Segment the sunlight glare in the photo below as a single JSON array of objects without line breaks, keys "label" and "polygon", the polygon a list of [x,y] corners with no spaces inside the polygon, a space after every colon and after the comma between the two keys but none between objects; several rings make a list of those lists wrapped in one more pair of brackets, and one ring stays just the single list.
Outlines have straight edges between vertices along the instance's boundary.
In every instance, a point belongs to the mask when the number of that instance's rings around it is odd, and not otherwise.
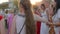
[{"label": "sunlight glare", "polygon": [[38,2],[41,2],[43,0],[30,0],[31,4],[34,5]]},{"label": "sunlight glare", "polygon": [[8,2],[10,0],[0,0],[0,4],[4,2]]}]

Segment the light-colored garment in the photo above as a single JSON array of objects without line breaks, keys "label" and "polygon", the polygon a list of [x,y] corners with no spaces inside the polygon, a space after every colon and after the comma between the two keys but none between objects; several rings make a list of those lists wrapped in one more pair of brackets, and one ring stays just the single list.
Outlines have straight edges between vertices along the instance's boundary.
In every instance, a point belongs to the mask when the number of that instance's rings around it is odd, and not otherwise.
[{"label": "light-colored garment", "polygon": [[3,17],[0,21],[0,34],[6,34],[5,29],[5,22]]},{"label": "light-colored garment", "polygon": [[[19,33],[25,21],[25,17],[24,17],[17,15],[16,16],[16,25],[17,33]],[[25,26],[24,26],[20,34],[26,34],[26,30]]]},{"label": "light-colored garment", "polygon": [[[60,9],[58,9],[58,11],[53,17],[53,23],[59,23],[60,22],[59,18],[60,20]],[[60,27],[55,27],[55,33],[58,34],[59,34],[60,28]]]},{"label": "light-colored garment", "polygon": [[[16,20],[16,23],[17,33],[19,33],[25,21],[25,17],[24,17],[17,15],[15,16]],[[34,17],[35,22],[37,20],[45,22],[46,21],[48,20],[46,18],[42,18],[39,16],[35,14],[33,15]],[[26,34],[26,28],[25,27],[27,26],[24,26],[23,31],[22,29],[21,34]],[[42,20],[40,20],[40,19],[41,19]]]},{"label": "light-colored garment", "polygon": [[[41,29],[40,34],[48,34],[49,30],[49,29],[45,22],[42,22],[41,25]],[[48,19],[46,11],[45,12],[41,12],[42,19],[43,18],[44,18]]]}]

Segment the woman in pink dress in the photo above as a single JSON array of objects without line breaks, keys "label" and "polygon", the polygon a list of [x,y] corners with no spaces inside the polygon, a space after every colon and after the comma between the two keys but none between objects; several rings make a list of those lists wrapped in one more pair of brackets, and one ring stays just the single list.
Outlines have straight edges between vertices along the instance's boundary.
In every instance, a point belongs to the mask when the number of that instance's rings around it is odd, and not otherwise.
[{"label": "woman in pink dress", "polygon": [[11,27],[14,15],[12,10],[10,10],[9,14],[8,12],[7,18],[8,30],[7,34],[9,34]]}]

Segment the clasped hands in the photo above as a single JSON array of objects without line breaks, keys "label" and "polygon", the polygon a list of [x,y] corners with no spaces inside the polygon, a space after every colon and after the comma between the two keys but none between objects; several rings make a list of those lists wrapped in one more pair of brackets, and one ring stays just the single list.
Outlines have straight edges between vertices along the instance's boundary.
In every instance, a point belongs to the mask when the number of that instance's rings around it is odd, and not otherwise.
[{"label": "clasped hands", "polygon": [[49,22],[45,24],[49,26],[49,27],[51,26],[54,27],[52,26],[59,27],[60,27],[60,26],[59,26],[55,23]]}]

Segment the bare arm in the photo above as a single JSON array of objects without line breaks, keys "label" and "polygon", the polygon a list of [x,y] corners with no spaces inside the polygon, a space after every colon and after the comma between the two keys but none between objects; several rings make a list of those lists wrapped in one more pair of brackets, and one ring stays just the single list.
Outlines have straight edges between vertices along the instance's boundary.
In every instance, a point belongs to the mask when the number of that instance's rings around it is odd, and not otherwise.
[{"label": "bare arm", "polygon": [[34,20],[37,21],[46,22],[47,24],[48,20],[49,19],[43,18],[35,14],[34,15]]},{"label": "bare arm", "polygon": [[54,24],[53,23],[49,23],[47,24],[51,26],[52,25],[58,27],[60,27],[60,22],[58,22]]},{"label": "bare arm", "polygon": [[56,26],[60,26],[60,18],[58,23],[57,21],[56,25],[55,23],[54,25]]},{"label": "bare arm", "polygon": [[59,22],[58,22],[54,24],[51,23],[51,25],[58,26],[60,26],[60,9],[59,9],[57,13],[56,13],[58,18]]},{"label": "bare arm", "polygon": [[54,25],[52,26],[60,27],[60,23],[54,23],[56,24],[50,23],[48,23],[49,26]]},{"label": "bare arm", "polygon": [[0,26],[1,34],[6,34],[5,29],[5,24],[4,17],[0,22]]},{"label": "bare arm", "polygon": [[58,24],[53,24],[56,26],[60,26],[60,23],[56,23]]}]

